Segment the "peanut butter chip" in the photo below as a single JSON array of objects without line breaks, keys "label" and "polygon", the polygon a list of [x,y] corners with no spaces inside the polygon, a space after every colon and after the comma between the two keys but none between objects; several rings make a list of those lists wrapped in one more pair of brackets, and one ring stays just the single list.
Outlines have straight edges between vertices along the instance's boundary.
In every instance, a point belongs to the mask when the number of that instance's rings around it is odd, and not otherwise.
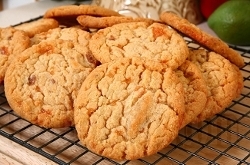
[{"label": "peanut butter chip", "polygon": [[32,75],[29,77],[28,78],[28,85],[34,85],[36,81],[36,76]]},{"label": "peanut butter chip", "polygon": [[1,55],[9,55],[9,52],[7,47],[5,46],[4,46],[0,48],[0,51]]}]

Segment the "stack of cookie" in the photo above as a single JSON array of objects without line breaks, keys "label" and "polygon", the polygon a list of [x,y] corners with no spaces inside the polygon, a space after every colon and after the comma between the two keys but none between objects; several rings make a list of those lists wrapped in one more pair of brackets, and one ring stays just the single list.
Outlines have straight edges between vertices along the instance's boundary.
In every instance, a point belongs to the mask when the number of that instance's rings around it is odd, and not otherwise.
[{"label": "stack of cookie", "polygon": [[[119,160],[131,160],[154,154],[168,145],[177,137],[179,130],[189,124],[203,121],[222,111],[240,94],[243,87],[243,79],[239,68],[245,65],[241,56],[220,40],[205,33],[186,20],[168,12],[162,13],[159,20],[153,20],[142,18],[133,18],[122,16],[117,12],[97,6],[82,5],[78,6],[71,5],[53,8],[47,11],[41,20],[21,25],[16,28],[0,28],[0,44],[1,62],[1,76],[4,81],[5,93],[10,106],[17,114],[34,124],[48,128],[55,128],[71,126],[75,126],[80,140],[88,149],[103,156]],[[197,50],[189,49],[183,37],[183,33],[204,47]],[[35,32],[34,27],[38,27],[39,23],[52,19],[57,25]]]}]

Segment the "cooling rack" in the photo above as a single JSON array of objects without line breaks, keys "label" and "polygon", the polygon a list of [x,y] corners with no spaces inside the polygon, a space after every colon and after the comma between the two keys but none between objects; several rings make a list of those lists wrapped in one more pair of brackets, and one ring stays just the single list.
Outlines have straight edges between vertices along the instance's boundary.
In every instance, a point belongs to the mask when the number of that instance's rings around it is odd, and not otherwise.
[{"label": "cooling rack", "polygon": [[[222,112],[216,115],[211,119],[195,125],[189,125],[181,130],[178,137],[167,147],[156,154],[151,156],[136,160],[119,162],[102,157],[90,151],[79,142],[76,132],[74,127],[59,129],[46,129],[32,124],[16,115],[9,106],[4,93],[4,87],[0,85],[0,135],[23,147],[36,153],[56,164],[67,165],[67,164],[76,165],[94,164],[95,165],[110,165],[114,164],[121,165],[137,165],[152,164],[156,165],[177,164],[234,164],[245,165],[250,164],[250,48],[232,46],[232,48],[239,52],[245,60],[245,66],[241,69],[244,79],[244,87],[241,95],[237,98]],[[198,49],[200,46],[189,39],[185,38],[187,43],[190,48]]]}]

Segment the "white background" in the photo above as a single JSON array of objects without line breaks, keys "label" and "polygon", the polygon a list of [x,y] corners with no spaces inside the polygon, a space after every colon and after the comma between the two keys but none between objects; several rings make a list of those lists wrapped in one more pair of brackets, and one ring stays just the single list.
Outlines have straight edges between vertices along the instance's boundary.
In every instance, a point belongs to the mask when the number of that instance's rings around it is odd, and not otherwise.
[{"label": "white background", "polygon": [[8,9],[13,8],[27,4],[34,2],[36,2],[36,0],[3,0],[3,9]]}]

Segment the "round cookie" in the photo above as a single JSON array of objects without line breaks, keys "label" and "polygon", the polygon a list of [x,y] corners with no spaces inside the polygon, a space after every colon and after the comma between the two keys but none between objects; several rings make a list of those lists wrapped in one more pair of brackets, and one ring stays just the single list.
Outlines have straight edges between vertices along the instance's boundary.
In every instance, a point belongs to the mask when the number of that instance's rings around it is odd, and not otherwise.
[{"label": "round cookie", "polygon": [[149,22],[151,24],[157,21],[151,19],[145,18],[141,18],[125,17],[117,16],[101,17],[97,17],[86,15],[81,15],[77,17],[77,22],[78,20],[79,24],[83,26],[83,27],[92,28],[100,29],[112,26],[116,24],[128,22]]},{"label": "round cookie", "polygon": [[6,27],[8,28],[0,28],[0,83],[2,83],[4,79],[6,70],[13,56],[20,53],[30,46],[30,39],[26,33],[20,30],[15,29],[11,27]]},{"label": "round cookie", "polygon": [[196,118],[202,111],[205,107],[207,101],[208,91],[206,84],[206,83],[200,70],[195,64],[187,60],[176,70],[176,73],[180,80],[183,84],[184,88],[185,104],[185,112],[183,121],[180,129],[184,127]]},{"label": "round cookie", "polygon": [[26,23],[23,23],[14,27],[16,29],[22,30],[26,32],[27,33],[29,37],[33,37],[36,34],[43,32],[45,32],[51,29],[59,27],[59,25],[58,21],[55,21],[57,20],[50,18],[46,18],[48,19],[42,18],[44,19],[41,19]]},{"label": "round cookie", "polygon": [[182,85],[175,73],[171,68],[166,68],[161,64],[134,57],[135,58],[123,58],[107,63],[101,65],[95,68],[84,81],[75,102],[75,125],[80,141],[90,150],[100,155],[118,160],[130,160],[154,154],[168,145],[172,142],[178,134],[183,115],[185,110],[184,105],[184,90]]},{"label": "round cookie", "polygon": [[104,8],[100,6],[90,5],[67,5],[65,6],[60,6],[52,8],[51,8],[44,13],[44,18],[53,18],[57,20],[61,24],[68,26],[70,26],[78,24],[77,19],[76,21],[77,16],[82,15],[101,16],[121,16],[119,13],[110,9]]},{"label": "round cookie", "polygon": [[211,117],[225,109],[232,101],[239,92],[240,88],[238,79],[239,75],[237,71],[233,65],[226,59],[220,55],[214,52],[209,52],[204,49],[200,49],[196,50],[190,50],[190,55],[189,59],[199,67],[202,73],[207,85],[208,91],[208,96],[206,106],[198,116],[192,122],[195,123],[203,121]]},{"label": "round cookie", "polygon": [[186,59],[189,53],[187,45],[183,38],[178,33],[167,26],[159,23],[155,23],[151,24],[147,22],[131,22],[129,23],[123,23],[117,24],[107,28],[100,30],[93,35],[89,43],[89,47],[96,59],[103,63],[109,62],[123,57],[140,57],[149,60],[158,62],[163,63],[170,67],[174,69],[178,68]]},{"label": "round cookie", "polygon": [[244,87],[244,79],[242,73],[238,67],[236,65],[232,64],[235,70],[235,72],[237,72],[238,87],[236,88],[237,90],[235,97],[235,98],[239,97],[240,93],[241,94]]},{"label": "round cookie", "polygon": [[96,66],[92,61],[88,61],[89,52],[87,48],[75,45],[72,41],[56,40],[52,40],[50,41],[44,41],[27,49],[20,54],[17,59],[12,62],[6,71],[6,75],[4,80],[5,84],[5,91],[6,97],[11,108],[19,115],[32,123],[43,127],[50,128],[66,127],[74,125],[73,114],[74,110],[73,107],[73,103],[77,95],[79,89],[82,83],[87,76]]},{"label": "round cookie", "polygon": [[88,5],[67,5],[65,6],[60,6],[52,8],[51,8],[45,12],[44,17],[44,18],[48,18],[61,17],[85,15],[100,16],[121,16],[119,13],[113,10],[101,7],[102,6]]},{"label": "round cookie", "polygon": [[38,34],[35,35],[31,40],[32,44],[37,44],[41,42],[41,41],[48,40],[53,40],[57,39],[68,40],[72,41],[76,44],[80,44],[82,46],[87,47],[89,43],[90,37],[91,39],[91,35],[89,32],[82,30],[78,28],[75,28],[72,27],[68,28],[60,28],[50,29],[49,31]]},{"label": "round cookie", "polygon": [[232,49],[224,42],[218,38],[211,35],[203,31],[195,25],[191,23],[187,20],[183,18],[182,18],[175,14],[171,12],[164,12],[160,14],[160,19],[167,24],[186,35],[197,42],[201,45],[221,55],[239,67],[243,67],[245,65],[244,60],[239,53]]}]

